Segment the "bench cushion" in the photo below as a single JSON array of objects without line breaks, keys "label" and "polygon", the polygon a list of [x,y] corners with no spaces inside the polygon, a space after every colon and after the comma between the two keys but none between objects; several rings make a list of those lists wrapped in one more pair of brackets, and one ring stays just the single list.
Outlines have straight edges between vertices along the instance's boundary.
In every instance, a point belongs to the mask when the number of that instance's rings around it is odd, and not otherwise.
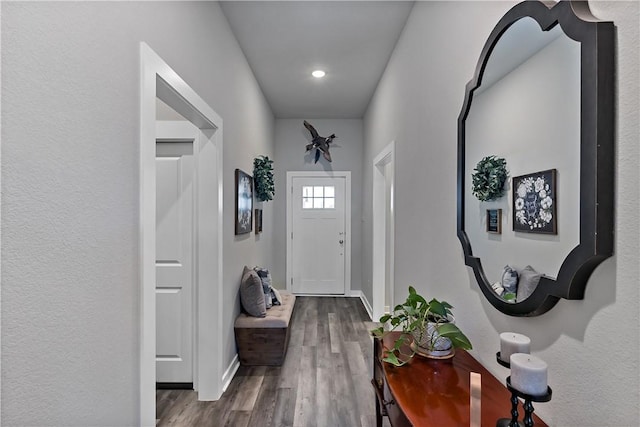
[{"label": "bench cushion", "polygon": [[266,311],[266,316],[261,318],[249,316],[245,313],[241,313],[235,322],[235,328],[284,328],[288,327],[295,303],[295,296],[285,291],[280,291],[282,298],[282,304],[273,306]]}]

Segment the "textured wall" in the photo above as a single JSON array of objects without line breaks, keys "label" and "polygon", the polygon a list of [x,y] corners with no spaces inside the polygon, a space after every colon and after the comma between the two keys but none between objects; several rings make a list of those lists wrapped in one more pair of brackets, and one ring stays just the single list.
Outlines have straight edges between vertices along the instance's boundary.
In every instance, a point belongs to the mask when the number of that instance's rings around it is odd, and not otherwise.
[{"label": "textured wall", "polygon": [[274,201],[274,245],[279,249],[275,252],[273,279],[278,286],[285,287],[286,270],[286,171],[322,171],[326,170],[343,171],[351,171],[352,198],[351,215],[352,247],[351,288],[359,291],[362,276],[361,223],[361,203],[363,145],[362,120],[354,119],[341,120],[333,119],[307,119],[316,129],[321,136],[329,136],[332,132],[338,136],[331,145],[332,164],[320,159],[317,164],[313,162],[313,154],[305,152],[305,146],[310,140],[310,135],[303,125],[303,119],[276,119],[275,144],[276,161],[274,166],[275,172],[276,194]]},{"label": "textured wall", "polygon": [[599,266],[589,281],[584,301],[562,301],[550,312],[535,318],[512,318],[499,313],[484,299],[469,268],[464,265],[461,247],[456,235],[456,173],[457,119],[463,101],[465,85],[471,79],[484,42],[496,23],[515,2],[417,2],[365,116],[364,220],[363,229],[363,287],[370,301],[371,217],[367,207],[371,205],[371,174],[368,167],[375,155],[391,140],[396,140],[396,261],[395,278],[396,300],[405,298],[407,285],[412,284],[427,295],[446,299],[454,305],[458,325],[468,334],[475,346],[474,355],[501,380],[509,373],[495,363],[495,353],[499,347],[498,332],[514,330],[532,337],[532,352],[549,362],[549,381],[554,391],[553,401],[536,406],[536,412],[551,425],[583,427],[587,426],[636,425],[638,420],[639,364],[638,258],[640,253],[638,217],[639,155],[638,146],[639,134],[639,2],[596,2],[591,9],[599,19],[613,20],[617,28],[617,103],[616,238],[615,255]]},{"label": "textured wall", "polygon": [[138,200],[139,76],[139,41],[147,42],[224,120],[224,326],[225,367],[235,353],[232,323],[239,308],[237,289],[243,264],[271,264],[272,226],[265,224],[266,233],[238,238],[233,235],[234,168],[252,171],[252,159],[259,154],[273,155],[273,116],[217,4],[212,2],[14,2],[2,4],[2,421],[3,425],[99,425],[122,426],[138,424],[139,356]]}]

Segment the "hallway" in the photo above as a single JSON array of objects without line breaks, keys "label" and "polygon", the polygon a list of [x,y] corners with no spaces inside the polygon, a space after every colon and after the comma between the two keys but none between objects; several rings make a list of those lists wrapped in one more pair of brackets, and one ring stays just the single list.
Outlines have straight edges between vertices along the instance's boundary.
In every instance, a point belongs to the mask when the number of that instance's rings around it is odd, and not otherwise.
[{"label": "hallway", "polygon": [[370,383],[372,368],[372,342],[368,332],[373,326],[360,300],[356,298],[298,297],[294,314],[290,342],[285,362],[282,367],[240,367],[230,385],[219,401],[213,402],[198,402],[195,391],[159,390],[156,395],[158,426],[227,426],[240,427],[251,426],[260,427],[275,426],[324,427],[328,426],[367,427],[375,425],[374,393]]}]

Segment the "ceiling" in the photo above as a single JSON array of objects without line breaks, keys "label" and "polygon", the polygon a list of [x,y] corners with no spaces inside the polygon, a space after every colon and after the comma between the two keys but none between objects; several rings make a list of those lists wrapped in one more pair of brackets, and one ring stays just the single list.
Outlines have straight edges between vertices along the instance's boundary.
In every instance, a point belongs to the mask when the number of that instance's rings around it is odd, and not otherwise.
[{"label": "ceiling", "polygon": [[[410,13],[414,2],[402,1],[222,1],[221,7],[276,118],[362,118]],[[327,74],[322,80],[311,77],[311,71],[322,68]]]}]

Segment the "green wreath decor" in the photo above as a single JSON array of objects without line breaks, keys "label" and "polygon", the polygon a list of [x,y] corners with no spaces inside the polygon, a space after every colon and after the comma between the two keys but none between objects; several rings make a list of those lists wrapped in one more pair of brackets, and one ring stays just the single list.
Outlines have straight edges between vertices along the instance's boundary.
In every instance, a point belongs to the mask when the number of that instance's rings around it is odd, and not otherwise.
[{"label": "green wreath decor", "polygon": [[266,156],[261,156],[254,159],[254,178],[256,198],[261,201],[268,201],[273,199],[275,191],[273,172],[273,161]]},{"label": "green wreath decor", "polygon": [[488,156],[480,160],[476,166],[472,175],[472,193],[481,201],[490,201],[501,197],[504,193],[504,185],[507,177],[506,160],[495,156]]}]

